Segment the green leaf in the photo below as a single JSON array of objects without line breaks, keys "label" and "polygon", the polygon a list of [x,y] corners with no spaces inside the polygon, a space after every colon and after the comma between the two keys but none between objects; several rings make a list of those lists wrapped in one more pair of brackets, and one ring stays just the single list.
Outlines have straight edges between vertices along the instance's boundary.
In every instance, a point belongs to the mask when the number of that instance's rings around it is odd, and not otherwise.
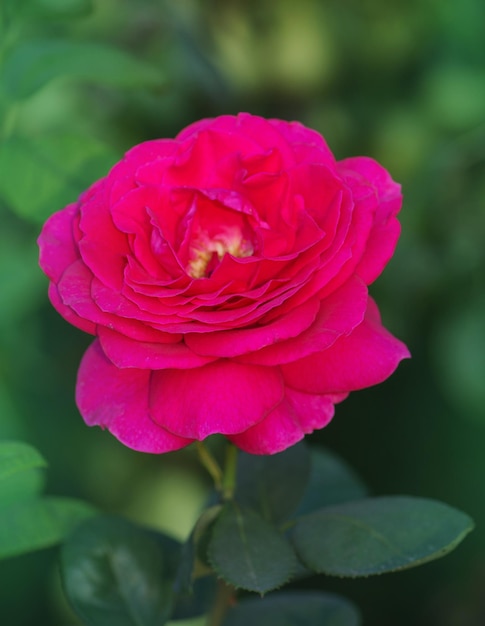
[{"label": "green leaf", "polygon": [[[38,249],[33,240],[33,236],[25,236],[19,232],[19,228],[7,223],[4,217],[2,221],[0,236],[0,300],[1,304],[0,327],[0,337],[8,336],[11,341],[15,342],[13,331],[19,332],[20,328],[19,320],[27,313],[34,310],[45,298],[45,282],[38,268]],[[1,421],[0,436],[5,436],[9,433],[4,428],[8,419],[0,407]],[[5,183],[0,180],[0,187]]]},{"label": "green leaf", "polygon": [[278,454],[272,455],[252,455],[245,453],[240,453],[238,459],[236,494],[236,499],[243,507],[250,508],[260,513],[266,520],[277,523],[286,519],[295,511],[302,497],[310,475],[310,457],[307,446],[302,442]]},{"label": "green leaf", "polygon": [[0,442],[0,482],[9,479],[15,474],[36,468],[43,468],[47,466],[46,462],[39,452],[31,446],[21,442],[10,441],[6,442]]},{"label": "green leaf", "polygon": [[19,501],[38,495],[44,486],[44,474],[38,469],[46,467],[47,463],[36,449],[22,442],[0,442],[0,509]]},{"label": "green leaf", "polygon": [[455,548],[473,528],[473,522],[467,515],[442,503],[425,499],[402,496],[394,496],[361,500],[325,508],[298,521],[293,530],[292,538],[297,552],[304,564],[316,572],[348,577],[366,576],[410,568],[443,556]]},{"label": "green leaf", "polygon": [[50,39],[26,41],[16,46],[5,60],[0,80],[7,95],[14,100],[21,100],[32,95],[52,80],[62,77],[119,87],[157,87],[163,82],[159,70],[146,63],[135,58],[121,50],[103,44]]},{"label": "green leaf", "polygon": [[1,509],[0,514],[1,521],[0,528],[0,558],[5,558],[52,546],[60,542],[79,522],[94,514],[93,509],[84,503],[73,499],[49,497],[50,498],[34,499],[21,501],[11,506]]},{"label": "green leaf", "polygon": [[232,586],[261,593],[265,593],[282,585],[288,581],[298,568],[298,561],[288,541],[278,530],[253,511],[240,508],[236,503],[232,502],[226,505],[214,525],[208,549],[208,559],[216,573]]},{"label": "green leaf", "polygon": [[92,0],[28,0],[24,4],[23,12],[25,16],[37,18],[42,17],[55,19],[64,18],[70,18],[88,15],[92,11],[93,7]]},{"label": "green leaf", "polygon": [[109,148],[89,137],[72,135],[52,135],[32,138],[14,137],[0,144],[0,194],[15,212],[22,217],[42,224],[48,216],[72,202],[93,182],[106,174],[118,156]]},{"label": "green leaf", "polygon": [[309,481],[302,500],[295,515],[300,516],[329,505],[338,504],[346,501],[360,499],[367,495],[366,487],[354,472],[339,456],[328,450],[321,447],[312,447],[311,452],[311,459],[312,467]]},{"label": "green leaf", "polygon": [[241,601],[236,607],[230,610],[223,622],[223,626],[243,626],[264,624],[264,626],[359,626],[361,623],[358,611],[351,602],[336,594],[301,591],[294,591],[290,592],[280,593],[261,599],[254,598]]},{"label": "green leaf", "polygon": [[175,595],[173,588],[181,546],[178,542],[163,534],[143,528],[120,518],[104,516],[98,516],[81,525],[63,546],[61,564],[65,590],[74,610],[88,626],[162,626],[169,618],[173,610]]}]

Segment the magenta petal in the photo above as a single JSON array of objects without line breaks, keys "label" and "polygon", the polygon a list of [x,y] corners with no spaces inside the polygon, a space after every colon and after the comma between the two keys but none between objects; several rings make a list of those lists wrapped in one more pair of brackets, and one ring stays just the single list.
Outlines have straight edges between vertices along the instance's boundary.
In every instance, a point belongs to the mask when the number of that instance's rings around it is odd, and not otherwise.
[{"label": "magenta petal", "polygon": [[[191,351],[182,341],[161,343],[143,342],[131,339],[105,327],[99,327],[98,335],[103,351],[112,362],[119,368],[161,369],[174,368],[178,369],[199,367],[211,362],[214,358],[200,356]],[[165,333],[159,333],[162,337]]]},{"label": "magenta petal", "polygon": [[79,368],[76,391],[76,401],[82,416],[89,426],[97,425],[106,428],[126,446],[139,451],[153,453],[162,453],[172,451],[189,445],[192,441],[174,435],[158,425],[150,419],[148,402],[150,377],[150,370],[119,369],[110,362],[103,353],[97,340],[87,349]]},{"label": "magenta petal", "polygon": [[332,393],[345,392],[365,388],[384,381],[393,373],[401,360],[410,356],[407,347],[386,330],[381,324],[377,307],[373,300],[369,298],[369,304],[365,319],[349,336],[342,337],[326,350],[305,357],[281,367],[286,384],[294,388],[309,393]]},{"label": "magenta petal", "polygon": [[356,175],[368,186],[372,186],[377,191],[378,205],[375,215],[373,226],[366,244],[365,251],[359,264],[356,269],[357,274],[369,285],[378,277],[393,254],[399,237],[401,228],[396,216],[401,208],[402,201],[401,186],[393,181],[389,173],[382,166],[372,159],[367,157],[357,157],[344,160],[338,163],[339,172],[346,175],[347,182],[351,188],[362,183],[357,180]]},{"label": "magenta petal", "polygon": [[320,303],[320,310],[313,324],[299,335],[277,344],[271,345],[258,351],[245,354],[236,359],[240,362],[270,366],[288,363],[312,353],[326,349],[336,341],[340,336],[348,334],[363,321],[368,299],[368,291],[366,285],[358,278],[354,277]]},{"label": "magenta petal", "polygon": [[327,425],[334,415],[334,402],[343,399],[328,395],[312,395],[300,392],[287,388],[285,400],[277,407],[261,422],[242,433],[228,437],[237,446],[250,454],[273,454],[281,451],[291,446],[316,429],[322,428]]},{"label": "magenta petal", "polygon": [[214,433],[231,434],[242,432],[262,420],[283,400],[284,388],[280,372],[275,368],[242,365],[226,360],[220,360],[193,370],[180,370],[172,369],[153,372],[152,376],[150,406],[153,419],[167,429],[180,436],[201,440]]},{"label": "magenta petal", "polygon": [[272,322],[261,326],[248,329],[232,330],[204,334],[186,333],[185,340],[188,346],[199,354],[223,357],[232,357],[263,348],[280,342],[287,338],[296,336],[310,326],[319,310],[320,304],[317,298],[313,298]]},{"label": "magenta petal", "polygon": [[39,264],[42,269],[49,278],[57,283],[60,279],[65,269],[79,258],[79,254],[76,247],[73,235],[73,222],[78,213],[78,205],[77,203],[66,206],[66,208],[52,215],[45,223],[38,239],[38,244],[40,249]]},{"label": "magenta petal", "polygon": [[48,291],[48,295],[52,305],[64,319],[76,327],[85,332],[95,335],[96,333],[97,325],[91,321],[79,316],[72,308],[64,304],[59,294],[57,286],[53,283],[50,283]]}]

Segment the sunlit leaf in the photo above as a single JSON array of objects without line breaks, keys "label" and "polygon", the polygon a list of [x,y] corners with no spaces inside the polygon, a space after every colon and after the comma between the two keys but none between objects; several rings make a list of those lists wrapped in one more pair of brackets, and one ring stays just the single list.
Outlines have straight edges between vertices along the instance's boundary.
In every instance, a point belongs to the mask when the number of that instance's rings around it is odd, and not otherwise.
[{"label": "sunlit leaf", "polygon": [[164,81],[159,70],[119,49],[108,46],[104,44],[63,40],[46,39],[25,41],[14,48],[4,61],[3,69],[0,75],[0,80],[6,93],[10,98],[18,100],[29,97],[54,79],[61,77],[119,87],[157,87]]},{"label": "sunlit leaf", "polygon": [[42,468],[48,465],[40,453],[34,447],[22,442],[8,441],[0,442],[0,482],[8,479],[13,475],[17,473],[36,468]]},{"label": "sunlit leaf", "polygon": [[93,0],[24,0],[23,15],[36,18],[41,17],[58,19],[59,18],[70,18],[87,15],[93,10]]},{"label": "sunlit leaf", "polygon": [[0,558],[5,558],[52,546],[63,540],[79,522],[94,514],[93,508],[80,501],[66,498],[47,497],[21,501],[0,509]]},{"label": "sunlit leaf", "polygon": [[0,442],[0,510],[18,501],[32,498],[40,493],[44,485],[44,475],[40,470],[46,467],[47,463],[36,449],[25,443],[13,441]]},{"label": "sunlit leaf", "polygon": [[22,137],[14,137],[0,144],[0,194],[11,208],[19,215],[40,224],[51,214],[77,199],[80,193],[96,180],[105,175],[116,160],[116,154],[108,147],[92,138],[67,134],[28,138]]}]

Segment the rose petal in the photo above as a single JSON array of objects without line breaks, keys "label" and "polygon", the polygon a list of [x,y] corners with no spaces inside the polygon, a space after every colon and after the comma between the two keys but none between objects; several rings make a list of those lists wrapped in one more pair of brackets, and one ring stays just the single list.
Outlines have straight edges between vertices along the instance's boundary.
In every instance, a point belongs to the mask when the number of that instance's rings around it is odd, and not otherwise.
[{"label": "rose petal", "polygon": [[156,371],[152,374],[150,407],[153,418],[167,429],[180,436],[202,440],[213,433],[232,434],[246,430],[266,417],[282,400],[284,391],[281,375],[277,369],[242,365],[226,360],[220,360],[207,365],[190,370],[177,370],[173,369]]},{"label": "rose petal", "polygon": [[270,413],[264,420],[240,434],[232,435],[228,437],[236,446],[251,454],[273,454],[281,451],[296,443],[308,434],[327,425],[334,415],[334,403],[343,399],[346,396],[324,395],[312,395],[300,392],[287,388],[284,401]]},{"label": "rose petal", "polygon": [[[347,183],[355,188],[358,183],[355,174],[360,178],[365,180],[365,185],[370,185],[376,189],[378,200],[378,204],[371,233],[367,240],[364,254],[356,269],[357,273],[365,280],[366,284],[371,284],[381,273],[394,252],[400,233],[400,225],[396,218],[402,203],[401,186],[394,182],[388,172],[374,160],[366,157],[359,157],[344,160],[338,163],[339,171],[346,174]],[[352,182],[351,172],[354,176],[354,182]]]},{"label": "rose petal", "polygon": [[63,303],[57,287],[54,283],[50,283],[48,290],[48,295],[51,303],[64,319],[76,327],[85,332],[95,335],[97,327],[96,323],[79,316],[73,309]]},{"label": "rose petal", "polygon": [[64,209],[55,213],[46,221],[38,238],[38,244],[40,249],[39,264],[46,275],[52,280],[57,283],[60,279],[66,267],[75,262],[79,257],[79,253],[76,246],[73,235],[73,222],[79,211],[77,202],[68,206]]},{"label": "rose petal", "polygon": [[84,262],[100,280],[112,289],[119,290],[123,284],[123,272],[126,263],[125,259],[129,251],[126,235],[116,228],[111,217],[104,188],[101,188],[88,202],[84,202],[80,211],[79,229],[84,234],[78,244],[79,252]]},{"label": "rose petal", "polygon": [[368,291],[364,283],[355,276],[339,289],[320,303],[320,309],[313,324],[306,330],[294,337],[261,349],[255,352],[249,352],[237,358],[239,362],[270,366],[292,362],[314,352],[325,350],[335,342],[340,336],[349,334],[363,321],[368,301]]},{"label": "rose petal", "polygon": [[286,384],[294,388],[309,393],[329,393],[353,391],[374,385],[387,379],[394,371],[401,360],[410,356],[407,347],[387,331],[381,324],[377,306],[369,297],[369,306],[364,321],[348,336],[342,337],[326,350],[305,357],[281,367]]},{"label": "rose petal", "polygon": [[321,306],[317,298],[313,298],[283,316],[276,318],[273,322],[263,326],[246,329],[207,333],[186,333],[185,341],[189,348],[198,354],[221,357],[232,357],[263,348],[282,341],[287,338],[297,336],[310,326]]},{"label": "rose petal", "polygon": [[172,451],[189,445],[193,441],[173,435],[150,419],[148,402],[149,394],[150,370],[118,369],[105,356],[97,340],[88,349],[83,358],[79,370],[76,391],[76,401],[82,416],[89,426],[97,425],[106,428],[124,444],[133,449],[144,452],[161,453]]},{"label": "rose petal", "polygon": [[188,369],[202,366],[213,361],[216,357],[207,357],[196,354],[177,337],[160,333],[163,342],[142,342],[133,340],[119,333],[104,327],[99,327],[98,336],[103,350],[107,357],[119,368],[164,369],[170,368],[183,369]]}]

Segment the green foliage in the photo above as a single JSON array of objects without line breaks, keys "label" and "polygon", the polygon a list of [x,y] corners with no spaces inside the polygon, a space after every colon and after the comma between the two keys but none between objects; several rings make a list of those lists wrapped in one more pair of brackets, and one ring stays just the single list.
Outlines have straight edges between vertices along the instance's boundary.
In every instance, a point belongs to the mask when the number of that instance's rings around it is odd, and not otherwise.
[{"label": "green foliage", "polygon": [[208,559],[217,574],[230,584],[238,588],[261,593],[265,593],[286,583],[298,569],[298,563],[292,548],[286,539],[276,528],[250,509],[243,509],[233,502],[229,502],[225,506],[214,525],[208,548]]},{"label": "green foliage", "polygon": [[66,498],[45,497],[18,501],[0,509],[0,514],[2,522],[0,526],[0,558],[11,557],[55,545],[62,541],[77,524],[94,513],[91,507],[77,500]]},{"label": "green foliage", "polygon": [[62,549],[62,565],[64,585],[68,597],[77,614],[90,626],[163,626],[172,613],[176,599],[173,584],[176,573],[181,544],[169,537],[140,527],[120,518],[112,517],[97,517],[88,521],[77,529]]},{"label": "green foliage", "polygon": [[361,621],[357,610],[349,601],[335,594],[300,591],[294,591],[271,595],[262,599],[246,599],[242,601],[234,608],[229,611],[222,626],[248,626],[249,624],[271,626],[359,626]]},{"label": "green foliage", "polygon": [[0,559],[15,556],[57,544],[82,520],[94,514],[92,507],[73,499],[66,498],[40,497],[43,481],[39,470],[47,465],[37,450],[26,444],[18,442],[1,442],[0,450]]},{"label": "green foliage", "polygon": [[[483,304],[480,299],[485,268],[483,89],[485,4],[480,0],[433,2],[352,2],[303,0],[296,11],[292,1],[155,3],[150,1],[58,0],[1,0],[0,9],[0,93],[0,432],[38,443],[53,465],[49,478],[56,492],[77,491],[163,525],[167,514],[163,506],[150,508],[134,498],[146,473],[170,471],[171,461],[140,456],[82,430],[72,400],[72,385],[84,340],[48,309],[44,278],[36,267],[38,226],[47,215],[75,200],[80,192],[105,173],[122,149],[147,138],[174,136],[184,125],[200,118],[239,110],[300,121],[321,131],[338,157],[367,153],[382,162],[404,187],[403,235],[395,258],[374,288],[387,325],[411,345],[414,359],[387,384],[357,395],[338,407],[334,423],[313,438],[344,453],[358,465],[377,492],[390,493],[398,483],[406,493],[419,484],[419,492],[432,494],[471,510],[481,528],[485,520],[483,492]],[[368,624],[449,626],[457,612],[481,624],[481,598],[477,562],[484,546],[483,533],[475,533],[468,549],[433,570],[431,566],[406,577],[371,577],[359,601]],[[264,518],[267,507],[282,532],[329,507],[365,497],[361,481],[329,452],[312,451],[313,471],[298,509],[239,482],[236,498]],[[51,599],[49,551],[1,562],[0,599],[3,620],[10,625],[72,623]],[[185,563],[197,608],[178,602],[173,616],[202,615],[213,596],[203,585],[215,577],[192,579],[211,538],[211,524],[186,546],[193,551]],[[45,473],[37,467],[17,472],[0,484],[0,515],[24,502],[39,502]],[[158,488],[145,485],[146,501],[159,502]],[[331,586],[347,594],[349,581],[331,580]],[[429,614],[428,597],[442,598]],[[297,502],[297,490],[292,487],[290,501]],[[257,622],[254,611],[245,623]],[[181,454],[179,464],[191,463]],[[158,89],[167,80],[171,89]]]},{"label": "green foliage", "polygon": [[9,480],[16,474],[38,468],[45,468],[47,465],[46,461],[36,449],[29,445],[21,442],[12,441],[10,442],[4,442],[0,443],[0,485],[7,480]]},{"label": "green foliage", "polygon": [[51,81],[61,77],[98,83],[104,85],[136,88],[161,86],[162,78],[158,70],[122,51],[103,44],[49,39],[24,42],[15,47],[5,60],[0,77],[0,81],[7,96],[14,100],[21,100],[32,95]]},{"label": "green foliage", "polygon": [[288,518],[296,509],[302,497],[303,491],[309,479],[311,462],[308,448],[304,443],[300,443],[281,453],[270,456],[259,456],[240,453],[238,458],[236,491],[238,503],[242,506],[250,508],[258,512],[268,521],[278,523]]},{"label": "green foliage", "polygon": [[436,330],[435,352],[437,369],[441,373],[443,386],[445,392],[460,410],[473,419],[485,420],[485,386],[484,382],[485,362],[485,300],[481,294],[467,303],[467,307],[454,312]]},{"label": "green foliage", "polygon": [[0,144],[0,169],[3,173],[0,183],[0,195],[11,208],[20,216],[39,224],[43,223],[48,216],[76,199],[101,173],[105,174],[117,159],[114,151],[93,138],[84,135],[62,134],[39,137],[13,137]]},{"label": "green foliage", "polygon": [[310,478],[295,516],[301,516],[309,512],[314,511],[322,507],[365,497],[367,494],[367,490],[362,481],[343,459],[331,451],[319,446],[312,446],[311,451],[311,471]]},{"label": "green foliage", "polygon": [[4,508],[8,505],[15,502],[36,496],[41,492],[44,483],[43,474],[39,470],[46,467],[46,462],[36,449],[24,443],[12,441],[0,443],[0,508]]},{"label": "green foliage", "polygon": [[93,9],[93,4],[92,0],[26,0],[17,3],[22,4],[22,17],[37,18],[51,18],[49,19],[71,18],[88,15]]},{"label": "green foliage", "polygon": [[419,565],[443,556],[455,548],[473,528],[473,522],[467,515],[442,503],[424,499],[400,496],[367,499],[324,508],[297,521],[292,534],[293,542],[298,554],[306,566],[317,572],[331,575],[356,577],[395,571]]}]

